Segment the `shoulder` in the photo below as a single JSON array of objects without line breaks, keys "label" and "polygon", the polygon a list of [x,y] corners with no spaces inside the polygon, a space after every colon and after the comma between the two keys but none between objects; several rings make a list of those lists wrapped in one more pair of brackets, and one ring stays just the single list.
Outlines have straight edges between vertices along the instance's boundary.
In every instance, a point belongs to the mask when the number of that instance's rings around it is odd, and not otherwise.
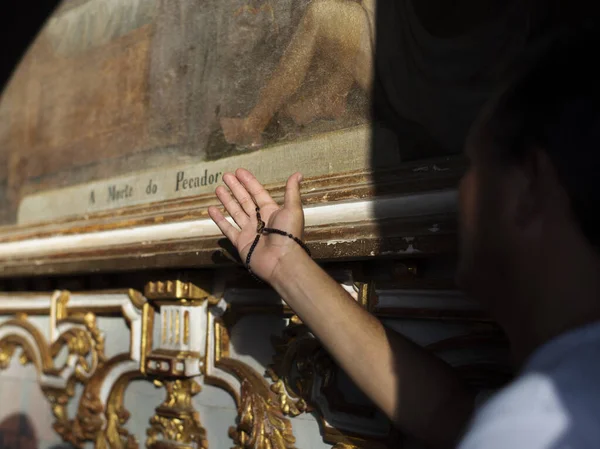
[{"label": "shoulder", "polygon": [[598,447],[600,439],[600,380],[600,345],[590,345],[577,349],[556,363],[541,370],[532,370],[518,378],[506,388],[487,401],[477,413],[468,432],[459,448],[464,449],[486,448],[535,449],[549,448],[556,449],[574,449]]}]

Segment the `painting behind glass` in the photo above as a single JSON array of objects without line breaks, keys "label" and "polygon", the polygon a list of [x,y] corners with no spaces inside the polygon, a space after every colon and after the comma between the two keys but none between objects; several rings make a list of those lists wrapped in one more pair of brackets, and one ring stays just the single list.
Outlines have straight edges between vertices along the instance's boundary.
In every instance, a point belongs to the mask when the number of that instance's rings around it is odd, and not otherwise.
[{"label": "painting behind glass", "polygon": [[224,172],[243,166],[252,169],[266,183],[283,181],[292,171],[301,170],[306,177],[339,174],[354,170],[393,166],[407,160],[459,153],[476,113],[505,74],[511,62],[536,33],[531,20],[534,4],[510,1],[464,2],[449,16],[448,5],[440,1],[310,0],[230,0],[194,2],[181,0],[66,0],[55,12],[19,66],[0,103],[0,194],[3,224],[13,223],[19,217],[26,223],[72,214],[81,215],[99,210],[211,192]]}]

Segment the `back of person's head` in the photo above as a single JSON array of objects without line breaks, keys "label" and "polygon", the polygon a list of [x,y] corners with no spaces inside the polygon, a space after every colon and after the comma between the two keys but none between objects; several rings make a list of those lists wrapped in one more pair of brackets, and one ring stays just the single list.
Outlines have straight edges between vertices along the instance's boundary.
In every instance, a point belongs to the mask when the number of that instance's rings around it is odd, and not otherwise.
[{"label": "back of person's head", "polygon": [[569,197],[573,214],[583,233],[592,245],[600,248],[600,141],[600,65],[598,59],[600,52],[600,34],[595,27],[563,30],[546,39],[528,53],[518,66],[521,74],[508,85],[492,103],[482,124],[488,137],[507,162],[520,162],[535,148],[545,151],[554,165],[560,180]]},{"label": "back of person's head", "polygon": [[[591,28],[560,31],[531,48],[516,65],[516,76],[488,102],[473,128],[467,143],[467,151],[471,164],[460,185],[460,260],[457,272],[458,284],[471,295],[481,301],[505,328],[518,328],[534,310],[552,310],[552,297],[558,291],[573,291],[573,285],[582,285],[594,276],[600,278],[600,253],[594,250],[600,246],[600,143],[600,66],[596,60],[600,43],[600,33]],[[582,294],[572,302],[583,301]],[[594,274],[583,279],[583,272]]]}]

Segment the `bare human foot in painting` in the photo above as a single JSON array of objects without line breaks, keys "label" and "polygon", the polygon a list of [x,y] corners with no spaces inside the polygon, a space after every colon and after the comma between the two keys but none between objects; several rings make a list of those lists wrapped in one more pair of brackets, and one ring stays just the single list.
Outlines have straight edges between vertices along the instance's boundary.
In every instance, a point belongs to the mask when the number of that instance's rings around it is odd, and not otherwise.
[{"label": "bare human foot in painting", "polygon": [[227,143],[236,145],[239,150],[252,149],[256,149],[262,147],[262,130],[257,127],[253,126],[248,118],[221,118],[220,123]]}]

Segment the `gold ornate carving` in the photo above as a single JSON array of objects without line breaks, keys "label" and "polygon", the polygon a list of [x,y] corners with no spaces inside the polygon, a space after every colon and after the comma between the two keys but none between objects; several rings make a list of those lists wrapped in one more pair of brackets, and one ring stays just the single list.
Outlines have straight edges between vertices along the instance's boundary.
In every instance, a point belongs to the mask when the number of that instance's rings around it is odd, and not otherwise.
[{"label": "gold ornate carving", "polygon": [[100,399],[100,391],[112,371],[120,365],[128,361],[128,354],[120,354],[110,359],[99,368],[85,386],[78,408],[76,418],[64,422],[67,429],[64,439],[77,447],[81,447],[85,441],[93,441],[96,448],[105,449],[137,449],[137,441],[122,427],[129,417],[129,413],[123,408],[124,392],[127,385],[135,378],[141,376],[138,371],[127,372],[123,374],[115,381],[110,390],[105,408]]},{"label": "gold ornate carving", "polygon": [[285,418],[273,393],[269,389],[265,379],[253,369],[239,361],[227,358],[219,360],[218,367],[236,376],[241,382],[240,397],[238,405],[238,426],[230,428],[229,434],[235,444],[233,449],[294,449],[295,439],[290,421]]},{"label": "gold ornate carving", "polygon": [[[75,324],[83,327],[72,327],[60,334],[55,342],[50,345],[36,328],[26,320],[26,316],[20,314],[17,319],[5,322],[2,326],[14,329],[13,334],[6,335],[0,342],[0,368],[7,368],[18,346],[22,348],[20,363],[34,363],[39,372],[48,375],[56,375],[67,367],[56,367],[53,360],[63,347],[67,347],[69,359],[75,357],[75,367],[72,377],[66,380],[65,388],[42,388],[50,403],[55,419],[53,427],[62,438],[78,447],[85,441],[95,437],[103,422],[96,417],[102,410],[102,406],[95,396],[84,395],[80,402],[80,412],[75,420],[69,420],[67,410],[68,404],[74,393],[74,386],[76,381],[84,383],[104,361],[104,339],[102,333],[97,329],[95,316],[90,312],[82,316],[63,318],[60,322]],[[30,343],[28,336],[36,343],[34,348]]]},{"label": "gold ornate carving", "polygon": [[290,396],[294,393],[289,393],[283,380],[277,376],[274,372],[270,371],[269,372],[270,377],[276,382],[269,388],[276,394],[281,411],[286,415],[295,417],[308,410],[309,406],[304,399],[295,397],[294,399]]},{"label": "gold ornate carving", "polygon": [[[148,437],[146,442],[147,448],[208,448],[206,433],[200,422],[198,413],[192,408],[191,398],[200,392],[200,386],[193,378],[202,374],[206,344],[196,333],[196,338],[192,338],[194,326],[205,317],[209,294],[199,287],[189,282],[177,281],[151,282],[146,285],[145,292],[148,300],[143,313],[142,368],[145,374],[157,376],[156,385],[165,387],[167,394],[166,399],[157,409],[150,421],[151,426],[147,432]],[[157,337],[153,343],[153,336]]]},{"label": "gold ornate carving", "polygon": [[175,300],[184,299],[191,302],[198,301],[204,301],[210,296],[209,293],[194,284],[190,282],[184,282],[177,280],[171,280],[167,281],[149,282],[145,288],[145,297],[152,300]]},{"label": "gold ornate carving", "polygon": [[67,310],[67,306],[70,296],[69,291],[61,291],[56,299],[54,304],[55,308],[54,312],[55,314],[55,322],[66,318],[68,313]]},{"label": "gold ornate carving", "polygon": [[[0,340],[0,369],[4,369],[8,367],[11,359],[15,351],[19,346],[22,350],[20,358],[20,362],[24,364],[31,362],[35,364],[38,373],[46,372],[44,373],[54,374],[58,371],[54,366],[53,360],[49,346],[46,340],[36,327],[27,321],[26,315],[22,314],[16,318],[5,322],[0,325],[0,329],[7,328],[19,330],[19,333],[14,333],[6,335]],[[25,335],[31,337],[26,339]],[[33,341],[33,346],[29,341]]]},{"label": "gold ornate carving", "polygon": [[205,382],[214,385],[227,391],[234,397],[238,408],[238,426],[229,428],[229,434],[235,443],[233,449],[294,449],[295,439],[290,421],[286,418],[280,409],[277,396],[272,392],[263,376],[241,361],[230,358],[229,348],[230,340],[229,332],[221,319],[217,319],[212,330],[214,338],[214,366],[217,371],[223,371],[236,377],[240,383],[239,389],[221,378],[210,373],[205,374]]},{"label": "gold ornate carving", "polygon": [[[65,344],[70,354],[78,356],[76,373],[79,381],[85,382],[85,376],[90,376],[95,368],[106,361],[104,350],[105,339],[103,333],[97,328],[96,317],[93,313],[89,312],[83,315],[77,315],[67,318],[61,320],[62,324],[67,322],[82,325],[85,329],[77,328],[71,329],[61,334],[53,345],[51,351],[54,358]],[[87,356],[91,357],[91,363],[88,363]]]},{"label": "gold ornate carving", "polygon": [[[0,324],[0,369],[8,367],[11,359],[16,353],[17,348],[21,348],[20,363],[33,363],[38,371],[42,390],[50,403],[55,420],[52,427],[66,441],[79,448],[89,441],[94,442],[96,448],[137,449],[136,440],[122,427],[129,415],[123,407],[123,392],[130,380],[140,376],[139,365],[135,360],[135,352],[139,353],[140,348],[130,347],[128,352],[107,360],[105,354],[105,342],[103,334],[98,327],[95,313],[109,313],[122,312],[125,319],[129,322],[134,319],[131,310],[126,308],[128,299],[138,311],[144,304],[146,299],[132,289],[124,292],[110,291],[115,296],[106,303],[90,305],[90,312],[80,305],[71,308],[69,302],[70,292],[55,292],[48,300],[48,314],[50,318],[50,341],[30,322],[24,313],[16,313],[15,318]],[[68,412],[69,403],[73,397],[77,381],[84,385],[76,416],[70,419]],[[65,363],[57,367],[55,359],[66,347],[67,357]],[[105,405],[102,401],[101,392],[108,390],[108,398]],[[132,335],[131,345],[135,340]],[[127,295],[124,300],[123,293]]]},{"label": "gold ornate carving", "polygon": [[[185,283],[177,281],[152,282],[148,283],[145,288],[148,299],[143,311],[142,362],[142,370],[145,374],[163,377],[192,377],[202,374],[206,344],[204,340],[196,333],[196,338],[191,338],[192,328],[189,321],[201,322],[206,312],[208,293],[190,282]],[[157,338],[153,341],[155,330]]]},{"label": "gold ornate carving", "polygon": [[44,393],[51,406],[52,412],[55,418],[55,420],[52,426],[55,432],[56,432],[66,441],[71,441],[71,432],[70,427],[71,423],[68,416],[67,406],[74,393],[73,388],[73,384],[70,384],[67,389],[43,389]]},{"label": "gold ornate carving", "polygon": [[[0,344],[0,369],[3,370],[9,366],[15,351],[21,345],[16,342],[7,341],[3,340]],[[21,364],[25,365],[31,361],[30,356],[28,356],[26,351],[24,348],[19,360]]]},{"label": "gold ornate carving", "polygon": [[143,295],[138,291],[134,289],[128,289],[127,292],[129,299],[133,305],[135,307],[139,310],[141,310],[146,303],[146,299],[144,295]]},{"label": "gold ornate carving", "polygon": [[130,414],[123,406],[124,394],[125,390],[128,385],[134,378],[139,377],[139,373],[134,372],[122,375],[113,387],[107,402],[106,413],[107,424],[105,431],[98,434],[95,443],[96,449],[138,449],[138,444],[135,438],[126,431],[123,426],[129,418]]},{"label": "gold ornate carving", "polygon": [[53,425],[54,430],[63,438],[63,440],[72,444],[76,447],[82,447],[85,441],[94,441],[99,432],[101,432],[103,423],[102,416],[103,407],[98,397],[85,391],[80,401],[78,408],[78,413],[74,419],[69,419],[67,408],[69,402],[73,395],[73,391],[70,387],[68,391],[52,390],[45,390],[45,393],[52,406],[53,413],[56,419]]},{"label": "gold ornate carving", "polygon": [[192,378],[161,381],[155,381],[156,386],[164,386],[168,395],[164,402],[156,409],[156,413],[150,420],[151,427],[147,431],[148,438],[146,444],[149,449],[158,448],[208,448],[208,443],[205,430],[201,425],[198,414],[194,409],[191,403],[191,398],[201,391],[200,385]]},{"label": "gold ornate carving", "polygon": [[69,419],[67,409],[69,401],[73,397],[75,381],[86,384],[91,376],[95,374],[97,369],[103,366],[106,360],[104,352],[104,336],[97,326],[95,314],[89,312],[85,314],[61,319],[61,323],[79,324],[85,328],[72,328],[60,334],[57,340],[51,346],[51,353],[54,358],[65,345],[68,349],[69,356],[76,356],[76,366],[74,378],[69,381],[66,389],[45,388],[44,391],[50,403],[56,420],[52,428],[66,441],[80,448],[85,441],[93,441],[101,430],[103,425],[101,414],[103,410],[103,406],[96,392],[85,389],[79,403],[77,416],[73,419]]}]

